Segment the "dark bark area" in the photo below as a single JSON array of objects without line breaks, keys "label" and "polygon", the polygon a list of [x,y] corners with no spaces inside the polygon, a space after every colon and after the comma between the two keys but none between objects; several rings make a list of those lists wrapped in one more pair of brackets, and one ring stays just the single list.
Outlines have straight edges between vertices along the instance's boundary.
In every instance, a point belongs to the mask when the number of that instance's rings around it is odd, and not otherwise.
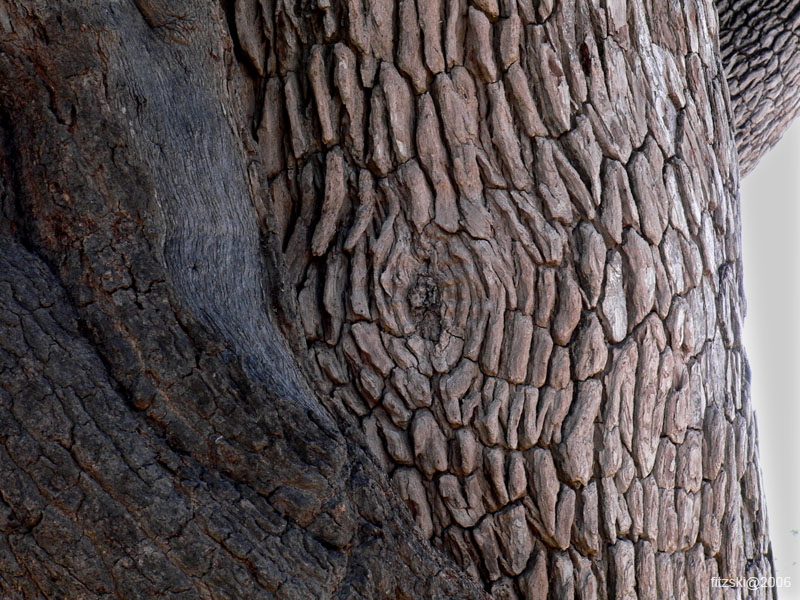
[{"label": "dark bark area", "polygon": [[[390,492],[365,453],[324,422],[319,422],[289,399],[247,385],[245,376],[207,356],[201,362],[205,377],[215,382],[178,397],[205,405],[197,415],[208,419],[204,439],[177,418],[166,425],[133,410],[96,351],[81,333],[81,324],[59,282],[40,259],[15,242],[3,240],[0,263],[4,334],[1,344],[0,407],[3,447],[0,453],[0,587],[4,598],[153,598],[157,597],[272,598],[306,598],[335,596],[477,598],[481,595],[434,555],[386,495]],[[233,434],[225,430],[232,425],[241,430]]]},{"label": "dark bark area", "polygon": [[[435,2],[233,2],[201,7],[193,2],[0,2],[0,563],[0,592],[6,597],[262,597],[555,598],[710,597],[709,578],[772,573],[744,354],[742,349],[737,159],[731,106],[717,44],[717,17],[710,2]],[[750,136],[738,146],[762,147]]]},{"label": "dark bark area", "polygon": [[[2,55],[4,236],[23,240],[3,244],[2,429],[2,546],[0,572],[3,597],[311,597],[342,596],[479,597],[477,589],[443,562],[421,538],[346,424],[336,427],[303,382],[268,316],[268,290],[248,178],[248,154],[239,137],[239,101],[226,86],[226,70],[235,68],[225,16],[214,9],[193,15],[191,3],[174,26],[155,26],[131,4],[86,6],[79,10],[44,3],[6,6]],[[192,44],[174,38],[185,31]]]}]

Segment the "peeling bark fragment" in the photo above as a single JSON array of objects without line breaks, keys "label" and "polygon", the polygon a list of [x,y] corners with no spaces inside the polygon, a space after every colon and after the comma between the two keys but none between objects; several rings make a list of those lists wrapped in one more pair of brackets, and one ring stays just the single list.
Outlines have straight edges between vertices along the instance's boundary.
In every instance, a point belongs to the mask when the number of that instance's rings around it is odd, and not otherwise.
[{"label": "peeling bark fragment", "polygon": [[391,373],[394,365],[382,344],[377,326],[371,323],[358,322],[352,326],[352,332],[358,346],[365,354],[373,365],[376,366],[385,378]]},{"label": "peeling bark fragment", "polygon": [[430,507],[425,492],[424,485],[418,471],[414,469],[401,468],[396,470],[392,478],[392,485],[409,508],[416,523],[426,538],[433,537],[433,526]]},{"label": "peeling bark fragment", "polygon": [[637,543],[635,547],[635,557],[636,569],[635,573],[636,589],[638,600],[656,600],[658,591],[657,582],[656,555],[651,541],[642,540]]},{"label": "peeling bark fragment", "polygon": [[[362,425],[368,448],[372,456],[382,469],[387,470],[392,463],[392,461],[385,449],[378,430],[377,420],[375,416],[371,415],[364,419]],[[291,499],[287,499],[286,502],[291,504]]]},{"label": "peeling bark fragment", "polygon": [[468,359],[463,359],[456,368],[451,371],[448,375],[442,376],[439,383],[445,412],[450,423],[455,426],[462,425],[462,420],[460,406],[464,397],[470,389],[476,379],[479,375],[479,369],[477,364]]},{"label": "peeling bark fragment", "polygon": [[614,349],[611,369],[606,381],[607,401],[604,413],[604,423],[608,426],[619,425],[621,438],[629,451],[632,447],[634,407],[634,396],[638,358],[637,345],[630,340],[622,348]]},{"label": "peeling bark fragment", "polygon": [[470,6],[468,10],[469,30],[468,38],[470,46],[469,53],[470,61],[474,66],[475,75],[486,82],[494,82],[498,79],[497,66],[493,57],[492,27],[485,13]]},{"label": "peeling bark fragment", "polygon": [[689,493],[699,491],[703,477],[702,434],[697,431],[690,431],[686,437],[686,441],[679,447],[677,455],[677,485],[682,489]]},{"label": "peeling bark fragment", "polygon": [[504,337],[511,340],[505,344],[502,362],[502,369],[504,376],[509,382],[520,384],[524,382],[526,378],[533,334],[533,325],[532,318],[519,312],[515,312],[513,318],[506,320],[511,330]]},{"label": "peeling bark fragment", "polygon": [[321,138],[326,147],[336,142],[336,131],[334,117],[332,113],[331,96],[327,80],[327,70],[323,56],[321,47],[317,45],[312,48],[308,68],[308,75],[314,95],[321,129]]},{"label": "peeling bark fragment", "polygon": [[630,541],[624,540],[620,540],[610,548],[612,564],[612,572],[611,572],[613,584],[616,591],[615,598],[619,600],[628,600],[636,597],[635,590],[636,578],[634,545]]},{"label": "peeling bark fragment", "polygon": [[536,387],[542,387],[547,381],[548,366],[553,346],[552,339],[548,330],[541,327],[535,327],[533,335],[528,365],[527,382]]},{"label": "peeling bark fragment", "polygon": [[586,295],[589,308],[594,308],[598,301],[602,289],[604,265],[606,261],[606,247],[601,235],[589,223],[582,223],[578,228],[577,237],[579,257],[579,272],[583,289]]},{"label": "peeling bark fragment", "polygon": [[424,375],[414,368],[409,368],[404,371],[397,369],[393,371],[392,379],[392,383],[405,399],[414,406],[419,407],[429,407],[432,401],[431,396],[430,381],[428,377]]},{"label": "peeling bark fragment", "polygon": [[387,453],[395,464],[410,466],[414,466],[414,458],[410,443],[407,434],[393,425],[386,414],[378,408],[376,411],[379,427],[385,441]]},{"label": "peeling bark fragment", "polygon": [[511,454],[508,467],[508,488],[509,500],[513,502],[522,498],[527,494],[527,477],[525,467],[525,463],[523,455],[519,451]]},{"label": "peeling bark fragment", "polygon": [[522,418],[520,422],[519,437],[519,448],[522,450],[527,450],[537,443],[541,430],[541,421],[537,412],[538,398],[538,390],[535,388],[525,388],[525,401]]},{"label": "peeling bark fragment", "polygon": [[448,163],[446,154],[440,138],[439,121],[432,98],[426,93],[420,97],[418,104],[418,115],[416,135],[417,147],[422,165],[433,184],[436,193],[435,210],[436,223],[448,232],[455,232],[458,228],[458,221],[459,217],[455,195],[447,170]]},{"label": "peeling bark fragment", "polygon": [[543,328],[549,327],[549,325],[556,298],[556,272],[552,269],[540,269],[537,280],[536,289],[536,294],[539,301],[535,308],[534,320],[536,325]]},{"label": "peeling bark fragment", "polygon": [[627,299],[628,327],[629,331],[639,324],[652,309],[655,301],[656,281],[656,276],[652,253],[646,241],[633,230],[628,230],[625,234],[622,248],[624,283]]},{"label": "peeling bark fragment", "polygon": [[560,467],[566,475],[570,483],[587,484],[592,474],[594,448],[593,447],[594,420],[598,412],[602,396],[602,384],[596,380],[589,380],[578,385],[577,392],[569,414],[564,422],[562,430],[562,443],[556,448],[556,456]]},{"label": "peeling bark fragment", "polygon": [[398,9],[399,33],[397,55],[397,67],[410,78],[413,87],[417,94],[424,92],[427,86],[427,74],[423,64],[420,28],[421,23],[417,16],[417,10],[414,0],[401,0]]},{"label": "peeling bark fragment", "polygon": [[565,185],[576,211],[584,218],[590,221],[595,220],[595,208],[593,200],[589,191],[577,171],[557,145],[553,145],[553,156],[557,170]]},{"label": "peeling bark fragment", "polygon": [[285,152],[283,145],[284,131],[284,121],[280,112],[275,108],[283,105],[282,86],[279,78],[270,78],[266,84],[264,106],[257,134],[266,177],[273,177],[283,169]]},{"label": "peeling bark fragment", "polygon": [[420,2],[418,6],[419,14],[419,24],[423,33],[425,62],[429,71],[435,75],[444,70],[444,58],[442,50],[441,31],[441,25],[444,20],[444,6],[442,0],[428,0],[430,1]]},{"label": "peeling bark fragment", "polygon": [[622,464],[622,446],[618,426],[611,429],[603,428],[602,437],[602,444],[598,459],[601,472],[604,477],[613,477],[619,470]]},{"label": "peeling bark fragment", "polygon": [[518,61],[520,56],[520,38],[521,20],[516,12],[504,20],[500,26],[500,40],[499,44],[502,70],[507,70],[509,66]]},{"label": "peeling bark fragment", "polygon": [[583,180],[588,180],[590,193],[595,206],[599,206],[601,202],[601,167],[603,159],[603,155],[589,121],[585,116],[577,117],[577,126],[565,136],[564,140],[566,149],[569,155],[577,165]]},{"label": "peeling bark fragment", "polygon": [[683,550],[690,548],[698,539],[699,529],[701,522],[701,513],[702,501],[700,493],[689,494],[680,490],[676,492],[676,506],[678,517],[678,547]]},{"label": "peeling bark fragment", "polygon": [[368,159],[371,170],[381,176],[387,176],[392,168],[391,152],[390,148],[388,119],[384,89],[375,87],[371,93],[368,131],[370,146]]},{"label": "peeling bark fragment", "polygon": [[503,506],[507,505],[509,501],[505,478],[506,474],[505,469],[505,452],[500,447],[492,447],[484,450],[484,471],[491,486],[498,506]]},{"label": "peeling bark fragment", "polygon": [[455,66],[464,64],[464,45],[466,30],[467,18],[466,20],[467,4],[466,0],[447,0],[447,15],[445,25],[445,46],[446,68],[448,70]]},{"label": "peeling bark fragment", "polygon": [[529,178],[525,176],[527,172],[521,160],[519,143],[513,126],[510,108],[507,102],[505,91],[502,80],[488,86],[491,103],[491,114],[490,121],[492,128],[492,139],[500,154],[512,182],[519,189],[523,189],[529,186]]},{"label": "peeling bark fragment", "polygon": [[445,474],[439,480],[439,492],[442,496],[443,500],[454,520],[460,527],[472,528],[485,513],[480,497],[477,498],[478,502],[477,506],[472,506],[464,496],[462,489],[457,479],[453,475]]},{"label": "peeling bark fragment", "polygon": [[726,438],[725,433],[726,425],[724,416],[718,408],[711,406],[706,410],[703,425],[702,470],[703,475],[706,479],[713,480],[717,477],[724,461]]},{"label": "peeling bark fragment", "polygon": [[540,440],[542,444],[546,446],[552,443],[558,444],[561,440],[561,429],[562,423],[567,414],[573,398],[573,392],[574,386],[571,381],[564,390],[555,390],[549,387],[544,388],[542,399],[542,411],[539,416],[543,418],[545,414],[544,409],[547,409],[547,416],[542,428],[542,432]]},{"label": "peeling bark fragment", "polygon": [[675,291],[672,287],[663,264],[662,259],[657,247],[651,247],[651,252],[653,259],[653,265],[655,270],[656,282],[656,289],[655,308],[656,312],[661,319],[666,319],[669,312],[673,296]]},{"label": "peeling bark fragment", "polygon": [[409,160],[402,168],[402,175],[409,196],[410,204],[410,212],[411,220],[417,232],[421,232],[424,227],[431,221],[434,215],[433,212],[434,200],[422,171],[414,160]]},{"label": "peeling bark fragment", "polygon": [[573,332],[579,321],[581,312],[582,305],[579,286],[572,276],[565,274],[560,274],[559,278],[558,299],[558,303],[557,310],[552,329],[553,339],[556,344],[565,345],[569,342]]},{"label": "peeling bark fragment", "polygon": [[345,137],[348,147],[358,162],[363,161],[365,144],[363,126],[364,110],[364,94],[359,84],[356,72],[357,67],[355,55],[348,46],[339,43],[334,46],[333,54],[334,66],[334,81],[345,109],[342,114],[346,113],[346,119],[344,125],[346,129]]},{"label": "peeling bark fragment", "polygon": [[512,576],[519,575],[525,568],[534,545],[527,523],[523,506],[519,504],[500,513],[494,518],[495,529],[501,550],[500,564],[503,571]]},{"label": "peeling bark fragment", "polygon": [[579,332],[577,341],[572,345],[572,353],[573,373],[575,381],[582,381],[604,370],[606,366],[608,352],[601,325],[596,315],[592,313],[585,321]]},{"label": "peeling bark fragment", "polygon": [[559,495],[556,510],[556,530],[553,539],[555,547],[565,551],[569,548],[572,528],[574,520],[575,506],[575,492],[570,487],[562,485]]},{"label": "peeling bark fragment", "polygon": [[345,259],[340,253],[335,252],[328,255],[323,292],[323,305],[329,318],[325,324],[325,339],[328,344],[334,345],[338,342],[345,316],[342,294],[345,285],[344,281],[345,275]]},{"label": "peeling bark fragment", "polygon": [[378,60],[384,61],[384,65],[393,58],[394,38],[394,3],[388,0],[376,0],[365,5],[367,10],[365,17],[372,53]]},{"label": "peeling bark fragment", "polygon": [[639,471],[643,477],[650,473],[654,462],[663,421],[663,413],[664,407],[657,392],[658,381],[657,376],[659,361],[659,355],[656,339],[651,335],[646,335],[640,344],[639,357],[637,366],[636,389],[634,412],[634,422],[633,455],[636,461]]},{"label": "peeling bark fragment", "polygon": [[549,590],[546,560],[546,553],[542,550],[537,552],[535,561],[531,560],[532,565],[524,572],[518,580],[524,600],[546,600]]},{"label": "peeling bark fragment", "polygon": [[[658,540],[658,528],[659,524],[657,511],[645,510],[643,516],[643,537],[654,543]],[[654,477],[650,475],[642,481],[643,495],[643,507],[657,506],[660,491]]]},{"label": "peeling bark fragment", "polygon": [[291,142],[295,159],[299,159],[309,151],[311,143],[309,140],[308,124],[305,116],[301,108],[302,100],[297,77],[293,72],[286,75],[284,91],[286,106],[290,127]]},{"label": "peeling bark fragment", "polygon": [[617,244],[622,244],[623,225],[629,225],[638,228],[638,214],[635,214],[635,208],[631,208],[633,203],[626,173],[618,162],[607,162],[603,172],[600,214],[600,221],[602,225],[602,230],[605,236]]},{"label": "peeling bark fragment", "polygon": [[674,493],[672,490],[661,490],[660,497],[659,512],[658,541],[657,546],[659,551],[668,552],[675,552],[677,549],[678,537],[678,522],[677,513],[675,508]]},{"label": "peeling bark fragment", "polygon": [[532,138],[536,136],[547,136],[547,130],[542,121],[532,95],[527,78],[523,69],[518,62],[514,62],[509,68],[505,76],[506,86],[510,93],[517,116],[521,121],[526,134]]},{"label": "peeling bark fragment", "polygon": [[475,6],[479,10],[485,13],[490,20],[494,22],[499,15],[498,0],[471,0],[471,4]]},{"label": "peeling bark fragment", "polygon": [[384,62],[381,67],[380,74],[380,79],[386,101],[386,109],[391,130],[393,147],[397,161],[402,163],[413,157],[415,150],[413,129],[414,107],[412,96],[405,81],[391,64]]},{"label": "peeling bark fragment", "polygon": [[311,244],[313,256],[320,256],[324,255],[335,233],[339,216],[345,195],[345,179],[343,158],[340,150],[336,149],[328,153],[326,160],[325,185],[325,192],[320,220],[315,229]]},{"label": "peeling bark fragment", "polygon": [[480,465],[480,451],[477,438],[470,428],[459,428],[454,433],[454,439],[451,443],[452,454],[451,463],[454,473],[458,475],[465,476],[471,474]]},{"label": "peeling bark fragment", "polygon": [[675,478],[677,465],[676,462],[676,446],[667,439],[662,438],[659,444],[653,469],[653,475],[659,487],[665,489],[672,489],[675,485]]},{"label": "peeling bark fragment", "polygon": [[[660,217],[660,207],[663,203],[664,194],[659,194],[659,187],[663,190],[663,184],[658,187],[652,186],[656,174],[653,170],[654,165],[650,164],[649,157],[642,153],[633,153],[628,166],[628,172],[630,177],[631,187],[638,210],[641,226],[641,230],[646,239],[654,245],[660,244],[663,232],[663,228]],[[661,180],[661,174],[659,170],[657,179]]]},{"label": "peeling bark fragment", "polygon": [[600,549],[599,493],[596,481],[591,481],[588,485],[584,486],[577,497],[574,532],[573,540],[578,550],[584,554],[590,556],[596,555]]},{"label": "peeling bark fragment", "polygon": [[265,41],[262,34],[262,24],[258,0],[236,0],[234,8],[234,17],[239,43],[250,63],[260,76],[265,76],[265,64],[266,50]]},{"label": "peeling bark fragment", "polygon": [[643,486],[639,479],[634,478],[631,482],[627,490],[624,495],[625,503],[627,507],[631,522],[630,528],[627,534],[633,542],[637,541],[643,532],[644,513],[643,498]]},{"label": "peeling bark fragment", "polygon": [[483,564],[490,581],[495,581],[501,577],[501,572],[499,564],[501,557],[500,550],[495,533],[495,526],[493,517],[490,515],[485,517],[477,527],[473,531],[473,535],[476,544],[481,554]]},{"label": "peeling bark fragment", "polygon": [[551,134],[556,137],[564,133],[570,129],[570,102],[569,87],[558,56],[549,43],[543,42],[539,44],[537,39],[535,51],[529,46],[529,56],[535,56],[540,57],[536,64],[538,78],[537,97],[541,97],[544,104],[543,109],[543,118]]},{"label": "peeling bark fragment", "polygon": [[609,254],[605,269],[604,287],[598,309],[598,313],[604,328],[605,333],[611,342],[616,343],[624,339],[628,329],[628,318],[626,298],[623,281],[623,272],[621,254],[613,249]]},{"label": "peeling bark fragment", "polygon": [[556,346],[551,354],[549,370],[548,383],[551,387],[557,390],[563,390],[570,382],[570,356],[567,348],[560,346]]},{"label": "peeling bark fragment", "polygon": [[556,553],[553,561],[552,572],[552,580],[554,593],[554,597],[561,598],[574,598],[574,572],[572,562],[566,553]]},{"label": "peeling bark fragment", "polygon": [[550,218],[568,225],[574,221],[575,213],[564,181],[557,169],[554,157],[555,144],[550,140],[537,139],[535,146],[536,158],[533,169],[537,179],[537,190],[543,201],[546,211]]},{"label": "peeling bark fragment", "polygon": [[447,471],[447,446],[446,439],[432,413],[428,410],[418,410],[411,424],[410,431],[414,448],[414,456],[418,466],[429,479],[435,472]]}]

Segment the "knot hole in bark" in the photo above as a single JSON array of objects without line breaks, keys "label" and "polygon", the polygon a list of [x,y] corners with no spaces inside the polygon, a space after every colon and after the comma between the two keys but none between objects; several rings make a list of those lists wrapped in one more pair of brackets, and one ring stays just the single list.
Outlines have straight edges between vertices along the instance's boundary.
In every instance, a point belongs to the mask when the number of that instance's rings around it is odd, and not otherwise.
[{"label": "knot hole in bark", "polygon": [[409,292],[408,298],[412,316],[415,322],[417,333],[427,339],[438,340],[441,332],[441,296],[439,288],[434,279],[429,275],[419,275]]}]

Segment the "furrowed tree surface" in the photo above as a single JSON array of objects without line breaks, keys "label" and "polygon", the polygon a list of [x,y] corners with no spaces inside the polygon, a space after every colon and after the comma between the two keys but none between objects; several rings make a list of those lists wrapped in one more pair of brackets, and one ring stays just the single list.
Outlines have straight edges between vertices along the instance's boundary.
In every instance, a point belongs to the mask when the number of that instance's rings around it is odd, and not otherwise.
[{"label": "furrowed tree surface", "polygon": [[800,45],[800,3],[796,0],[769,0],[754,2],[730,0],[718,0],[717,5],[720,15],[720,43],[723,62],[725,66],[735,118],[735,134],[739,151],[740,170],[744,174],[750,171],[765,152],[777,142],[785,129],[800,111],[800,57],[797,52]]},{"label": "furrowed tree surface", "polygon": [[[741,32],[720,31],[719,23],[742,28],[736,6],[704,0],[401,0],[357,0],[196,2],[0,0],[0,593],[5,598],[378,598],[723,598],[709,578],[771,575],[772,568],[741,330],[742,312],[737,146],[746,169],[779,137],[794,109],[750,94],[761,75]],[[771,10],[758,38],[780,58],[784,94],[794,93],[795,33],[796,10]],[[734,89],[732,103],[721,56]],[[765,587],[750,596],[773,597]]]}]

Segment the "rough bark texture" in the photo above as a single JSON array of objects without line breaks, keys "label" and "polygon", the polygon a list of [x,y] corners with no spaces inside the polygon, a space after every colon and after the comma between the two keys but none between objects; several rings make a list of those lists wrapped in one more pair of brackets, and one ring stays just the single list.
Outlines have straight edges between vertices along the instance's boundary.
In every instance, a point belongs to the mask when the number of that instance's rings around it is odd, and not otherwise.
[{"label": "rough bark texture", "polygon": [[718,0],[717,4],[720,14],[720,48],[727,75],[735,118],[736,137],[742,174],[748,173],[758,161],[780,138],[787,127],[800,111],[800,26],[800,3],[796,0],[768,0],[764,1]]},{"label": "rough bark texture", "polygon": [[4,597],[367,598],[721,598],[710,577],[772,574],[741,330],[742,309],[737,160],[732,109],[718,47],[718,16],[711,1],[324,1],[239,0],[215,7],[193,2],[19,2],[0,1],[0,236],[0,590]]}]

